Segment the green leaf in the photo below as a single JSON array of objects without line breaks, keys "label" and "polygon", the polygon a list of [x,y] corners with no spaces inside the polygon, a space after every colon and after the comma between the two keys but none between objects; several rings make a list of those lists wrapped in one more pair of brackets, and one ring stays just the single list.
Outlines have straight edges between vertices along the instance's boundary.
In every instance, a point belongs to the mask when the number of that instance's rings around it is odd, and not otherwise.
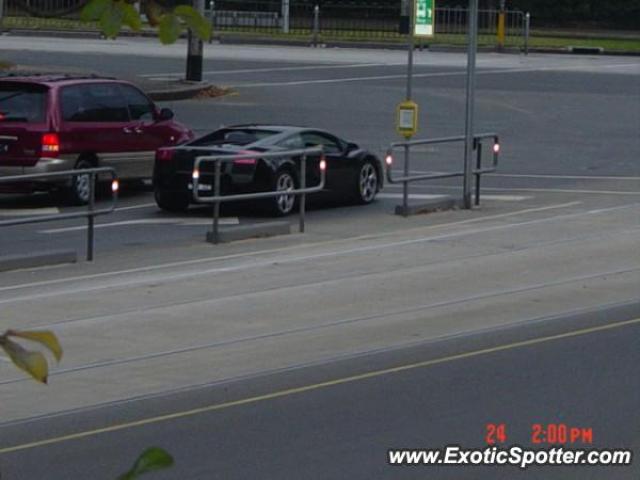
[{"label": "green leaf", "polygon": [[24,348],[20,345],[4,336],[3,340],[0,344],[9,357],[16,366],[29,374],[38,381],[43,383],[47,383],[48,371],[48,365],[46,359],[42,353],[29,351]]},{"label": "green leaf", "polygon": [[171,44],[176,42],[180,35],[182,27],[177,16],[171,13],[163,15],[163,16],[158,26],[158,30],[160,41],[164,44]]},{"label": "green leaf", "polygon": [[118,8],[122,11],[122,22],[133,30],[138,32],[142,27],[142,23],[140,15],[133,5],[129,3],[121,1],[117,3]]},{"label": "green leaf", "polygon": [[121,476],[120,476],[118,480],[132,480],[137,478],[141,475],[150,472],[171,467],[173,465],[174,461],[171,455],[160,447],[151,447],[147,449],[139,456],[130,470]]},{"label": "green leaf", "polygon": [[193,7],[185,5],[179,5],[174,10],[174,14],[181,18],[190,29],[203,41],[208,41],[211,36],[211,23],[193,8]]},{"label": "green leaf", "polygon": [[116,38],[120,31],[123,21],[123,10],[116,5],[115,2],[111,2],[111,5],[105,10],[100,18],[100,27],[102,31],[107,38]]},{"label": "green leaf", "polygon": [[112,4],[112,0],[90,0],[83,8],[80,15],[81,20],[86,22],[89,21],[93,21],[99,19],[103,14]]},{"label": "green leaf", "polygon": [[25,339],[39,343],[51,351],[57,361],[61,360],[63,353],[62,348],[55,334],[49,331],[21,331],[9,330],[6,335]]}]

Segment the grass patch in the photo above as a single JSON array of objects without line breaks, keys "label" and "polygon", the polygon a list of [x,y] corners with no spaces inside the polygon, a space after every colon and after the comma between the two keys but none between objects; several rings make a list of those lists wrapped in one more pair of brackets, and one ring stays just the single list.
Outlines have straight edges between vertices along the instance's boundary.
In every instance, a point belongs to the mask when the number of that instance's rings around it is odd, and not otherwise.
[{"label": "grass patch", "polygon": [[[572,32],[572,35],[552,36],[548,33],[533,31],[529,39],[529,48],[566,48],[570,46],[601,47],[608,51],[640,53],[640,38],[599,38],[591,32],[581,38],[579,31]],[[63,18],[5,17],[2,22],[5,29],[59,30],[70,31],[100,31],[96,22],[84,22],[75,19]],[[396,44],[406,43],[406,36],[387,31],[323,31],[317,38],[320,43],[335,41],[349,41]],[[217,29],[213,35],[218,36],[265,37],[281,40],[294,40],[311,43],[312,39],[312,31],[297,29],[286,35],[274,29],[224,29]],[[466,34],[438,34],[430,39],[417,39],[415,44],[434,45],[454,45],[461,46],[466,44]],[[497,43],[496,35],[489,32],[485,33],[481,31],[477,43],[482,47],[495,47]],[[524,44],[523,38],[517,34],[506,38],[505,46],[522,48]],[[148,27],[142,27],[147,32],[154,31]],[[123,27],[123,31],[127,31],[128,27]]]}]

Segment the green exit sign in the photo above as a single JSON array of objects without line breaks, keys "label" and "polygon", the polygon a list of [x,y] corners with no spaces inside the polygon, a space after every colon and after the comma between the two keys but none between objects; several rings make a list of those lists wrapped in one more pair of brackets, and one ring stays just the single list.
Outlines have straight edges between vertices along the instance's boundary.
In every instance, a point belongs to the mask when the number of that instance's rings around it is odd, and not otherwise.
[{"label": "green exit sign", "polygon": [[415,36],[434,36],[434,18],[435,14],[434,5],[434,0],[415,0],[415,17],[414,30],[413,32]]}]

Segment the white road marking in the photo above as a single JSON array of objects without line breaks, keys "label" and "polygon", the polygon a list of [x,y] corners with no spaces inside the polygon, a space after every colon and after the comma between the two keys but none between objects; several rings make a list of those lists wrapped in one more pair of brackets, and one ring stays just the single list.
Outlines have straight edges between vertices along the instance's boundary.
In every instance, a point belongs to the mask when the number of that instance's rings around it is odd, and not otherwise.
[{"label": "white road marking", "polygon": [[129,210],[147,208],[151,207],[155,207],[158,205],[155,203],[145,203],[147,204],[142,204],[124,207],[119,207],[114,210],[117,211],[125,211]]},{"label": "white road marking", "polygon": [[[267,87],[294,86],[314,84],[323,84],[342,83],[364,81],[385,80],[406,79],[406,74],[395,74],[391,75],[382,75],[362,77],[352,77],[328,79],[299,80],[295,81],[236,84],[235,86],[239,88],[254,88]],[[547,67],[510,68],[479,70],[475,73],[482,75],[518,73],[524,73],[548,71],[578,71],[589,67],[584,66],[566,67],[551,66]],[[413,78],[424,78],[454,76],[461,76],[466,75],[466,70],[461,69],[456,71],[421,73],[414,73]],[[619,65],[605,65],[601,68],[610,68],[631,65],[629,64],[623,64]]]},{"label": "white road marking", "polygon": [[[82,281],[126,274],[147,272],[157,270],[200,264],[204,262],[213,262],[278,253],[289,253],[294,250],[311,247],[318,247],[348,242],[380,239],[385,237],[397,235],[396,231],[386,233],[365,235],[341,239],[324,241],[272,249],[218,256],[207,257],[135,268],[110,272],[106,272],[49,280],[0,287],[0,292],[34,287],[38,287],[76,281]],[[404,231],[405,233],[418,230],[444,228],[490,220],[505,218],[524,214],[541,212],[556,209],[567,208],[582,204],[580,200],[565,203],[527,209],[447,223],[418,227]]]},{"label": "white road marking", "polygon": [[[488,191],[521,192],[532,192],[555,193],[573,193],[600,194],[626,196],[640,195],[640,191],[621,191],[601,190],[579,189],[542,188],[510,187],[497,187],[483,186],[482,189]],[[423,184],[421,185],[413,185],[411,188],[423,189],[428,188],[435,188],[440,189],[457,190],[461,187],[444,185],[434,185],[428,186]]]},{"label": "white road marking", "polygon": [[[226,70],[216,70],[204,71],[202,75],[226,75],[233,74],[256,73],[264,73],[284,71],[301,71],[312,70],[335,69],[341,69],[364,68],[390,66],[398,66],[404,64],[396,63],[387,64],[385,63],[367,63],[365,64],[328,65],[300,66],[261,68],[248,69]],[[172,72],[170,73],[164,73],[146,74],[138,75],[141,77],[148,78],[179,77],[184,76],[184,72]]]},{"label": "white road marking", "polygon": [[60,209],[53,207],[46,207],[42,208],[34,208],[28,209],[24,208],[8,209],[0,209],[0,216],[26,216],[47,215],[51,215],[55,214],[60,213]]},{"label": "white road marking", "polygon": [[566,175],[554,175],[532,174],[486,174],[486,176],[493,177],[531,178],[546,179],[557,179],[580,180],[603,180],[626,181],[640,181],[640,177],[634,176],[610,176]]},{"label": "white road marking", "polygon": [[[127,226],[136,225],[144,225],[173,224],[179,226],[190,226],[209,225],[212,223],[212,219],[202,219],[164,218],[162,219],[142,219],[122,221],[94,225],[95,229]],[[67,227],[61,228],[42,230],[37,233],[49,234],[53,234],[76,231],[83,231],[87,229],[86,225],[81,226]],[[220,218],[220,225],[239,225],[239,218],[227,217],[229,218]]]},{"label": "white road marking", "polygon": [[[529,196],[509,195],[481,195],[481,199],[485,200],[502,201],[523,201],[534,197]],[[448,195],[436,194],[417,194],[411,193],[409,199],[428,200],[446,198]],[[398,199],[402,199],[403,195],[400,193],[382,193],[377,195],[379,198]]]}]

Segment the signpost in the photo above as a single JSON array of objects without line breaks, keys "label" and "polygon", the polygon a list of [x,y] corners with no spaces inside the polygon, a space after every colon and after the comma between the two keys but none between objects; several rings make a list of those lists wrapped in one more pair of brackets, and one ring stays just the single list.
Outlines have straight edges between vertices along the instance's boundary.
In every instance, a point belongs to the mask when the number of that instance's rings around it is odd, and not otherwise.
[{"label": "signpost", "polygon": [[434,0],[415,0],[415,19],[413,33],[415,36],[426,37],[434,36]]}]

